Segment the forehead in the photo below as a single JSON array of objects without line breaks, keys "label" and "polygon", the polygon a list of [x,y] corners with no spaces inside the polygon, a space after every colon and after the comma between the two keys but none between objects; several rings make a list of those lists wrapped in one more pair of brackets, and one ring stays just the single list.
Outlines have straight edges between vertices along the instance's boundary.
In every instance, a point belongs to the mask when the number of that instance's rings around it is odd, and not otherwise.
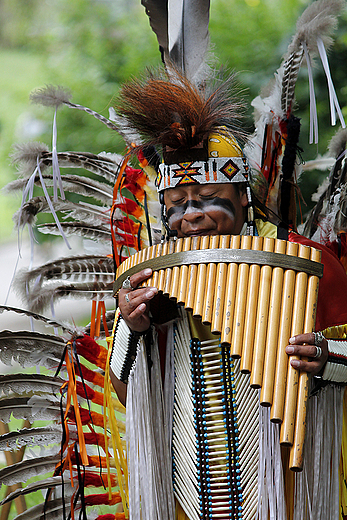
[{"label": "forehead", "polygon": [[216,196],[221,197],[227,198],[234,197],[238,193],[238,189],[236,188],[235,183],[212,183],[210,184],[197,184],[186,186],[177,186],[173,188],[170,188],[164,191],[164,195],[165,199],[169,201],[177,197],[177,196],[184,197],[186,196],[191,197],[207,194],[216,194]]}]

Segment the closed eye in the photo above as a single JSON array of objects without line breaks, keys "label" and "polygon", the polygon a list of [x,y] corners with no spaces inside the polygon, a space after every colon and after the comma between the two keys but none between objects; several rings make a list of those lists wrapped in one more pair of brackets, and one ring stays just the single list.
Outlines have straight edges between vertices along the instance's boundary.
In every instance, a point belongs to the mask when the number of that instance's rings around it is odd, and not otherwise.
[{"label": "closed eye", "polygon": [[216,192],[212,192],[214,193],[204,194],[200,194],[200,198],[203,200],[207,200],[212,199],[216,197]]}]

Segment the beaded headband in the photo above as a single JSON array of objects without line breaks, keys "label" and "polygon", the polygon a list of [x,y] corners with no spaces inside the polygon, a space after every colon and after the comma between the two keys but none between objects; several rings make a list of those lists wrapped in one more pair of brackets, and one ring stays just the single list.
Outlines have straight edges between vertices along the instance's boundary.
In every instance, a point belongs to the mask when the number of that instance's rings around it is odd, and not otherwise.
[{"label": "beaded headband", "polygon": [[166,161],[160,165],[156,183],[158,192],[161,192],[166,189],[190,185],[216,183],[224,183],[233,182],[238,183],[247,182],[249,170],[249,166],[240,146],[231,134],[228,135],[215,133],[211,133],[208,137],[205,150],[201,149],[201,154],[197,149],[197,155],[205,154],[205,160],[193,160],[188,160],[172,162]]}]

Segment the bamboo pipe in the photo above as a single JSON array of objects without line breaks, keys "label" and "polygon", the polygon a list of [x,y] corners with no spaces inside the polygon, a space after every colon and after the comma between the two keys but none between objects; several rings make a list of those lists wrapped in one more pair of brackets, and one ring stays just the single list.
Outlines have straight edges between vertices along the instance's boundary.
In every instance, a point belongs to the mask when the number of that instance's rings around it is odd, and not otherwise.
[{"label": "bamboo pipe", "polygon": [[[253,355],[254,339],[256,319],[256,314],[259,290],[260,270],[260,266],[256,264],[252,264],[250,268],[247,301],[245,324],[243,343],[243,352],[240,367],[242,373],[251,373]],[[263,237],[253,237],[252,242],[252,250],[262,251],[263,247]]]},{"label": "bamboo pipe", "polygon": [[[276,361],[277,357],[278,339],[280,314],[282,298],[284,269],[279,267],[274,267],[272,275],[272,282],[271,289],[267,339],[264,363],[263,383],[261,391],[260,402],[262,406],[271,406],[273,399],[273,393]],[[275,253],[285,254],[286,248],[286,241],[282,240],[276,240],[275,245]]]},{"label": "bamboo pipe", "polygon": [[[165,287],[165,269],[160,269],[158,273],[159,274],[158,279],[158,291],[159,291],[163,292]],[[161,252],[161,256],[165,256],[168,252],[169,244],[166,240],[163,244]]]},{"label": "bamboo pipe", "polygon": [[[222,324],[224,304],[224,300],[226,287],[227,275],[227,263],[219,263],[217,266],[215,289],[213,305],[212,319],[211,326],[211,332],[214,334],[220,334],[222,329]],[[224,249],[228,249],[230,246],[230,235],[224,235],[220,237],[219,248]]]},{"label": "bamboo pipe", "polygon": [[[228,266],[227,278],[226,291],[226,297],[223,315],[222,329],[221,336],[221,341],[222,345],[229,345],[229,347],[231,343],[232,331],[232,326],[234,313],[235,301],[236,290],[238,271],[238,264],[234,263],[230,263]],[[240,235],[233,235],[231,239],[231,249],[240,249]]]},{"label": "bamboo pipe", "polygon": [[[189,265],[182,265],[179,271],[179,277],[177,297],[177,303],[181,305],[185,303],[186,299],[187,289],[187,285],[189,269]],[[191,250],[191,237],[185,237],[182,250],[186,252]]]},{"label": "bamboo pipe", "polygon": [[[280,443],[287,446],[292,446],[294,438],[294,429],[296,413],[299,374],[299,371],[292,367],[290,362],[288,363],[287,382],[285,404],[283,422],[281,426],[280,439]],[[308,277],[307,273],[299,272],[296,276],[292,324],[291,333],[291,337],[303,332],[305,313]],[[299,244],[298,257],[310,259],[310,247]],[[299,359],[299,356],[293,356],[289,359]]]},{"label": "bamboo pipe", "polygon": [[[167,268],[166,270],[165,268],[164,284],[163,295],[170,295],[171,280],[172,274],[172,268]],[[175,244],[176,242],[177,241],[173,240],[168,243],[169,244],[167,254],[172,254],[175,250]]]},{"label": "bamboo pipe", "polygon": [[[177,300],[178,294],[179,285],[180,267],[176,266],[172,268],[172,273],[170,291],[170,299]],[[176,242],[175,252],[181,252],[183,247],[183,238],[178,238]]]},{"label": "bamboo pipe", "polygon": [[[154,271],[152,278],[152,286],[158,288],[159,282],[159,271]],[[160,243],[156,245],[155,255],[154,255],[156,258],[162,256],[163,243]]]},{"label": "bamboo pipe", "polygon": [[[203,305],[202,320],[203,325],[210,325],[212,320],[212,314],[214,298],[214,293],[216,278],[217,265],[214,263],[208,263],[207,267],[206,278],[206,286],[205,297]],[[209,242],[209,249],[213,250],[218,248],[219,242],[219,235],[211,235]]]},{"label": "bamboo pipe", "polygon": [[[157,257],[157,250],[159,245],[154,245],[147,248],[146,247],[147,252],[146,256],[146,260],[148,260],[153,259],[156,255]],[[152,273],[151,277],[146,280],[145,282],[145,286],[149,287],[154,286],[153,279],[153,277],[155,273]]]},{"label": "bamboo pipe", "polygon": [[[252,369],[250,381],[250,386],[253,388],[259,388],[262,386],[264,361],[265,353],[267,328],[272,275],[272,266],[265,265],[261,267],[260,275],[259,296],[257,309],[256,324],[253,358]],[[274,239],[270,238],[264,238],[264,243],[263,250],[269,252],[274,252]]]},{"label": "bamboo pipe", "polygon": [[[289,466],[292,471],[301,471],[303,466],[303,450],[306,428],[306,408],[308,396],[309,382],[308,374],[305,372],[300,372],[299,379],[299,383],[296,419],[294,439],[293,445],[290,452],[290,459]],[[315,326],[317,305],[319,279],[315,276],[310,276],[308,281],[306,313],[304,327],[304,333],[312,332]],[[321,250],[311,248],[311,261],[321,262]]]},{"label": "bamboo pipe", "polygon": [[[196,283],[198,268],[197,264],[191,264],[188,271],[187,292],[185,308],[188,310],[193,310],[194,305],[195,293]],[[194,236],[192,239],[192,250],[196,250],[199,249],[200,243],[200,236]]]},{"label": "bamboo pipe", "polygon": [[[245,317],[247,293],[249,273],[249,264],[241,263],[238,270],[238,276],[235,303],[235,308],[233,324],[232,336],[230,353],[231,357],[240,358],[242,353],[242,348],[244,324]],[[252,240],[251,236],[245,235],[241,237],[241,249],[251,249]]]},{"label": "bamboo pipe", "polygon": [[[294,293],[295,281],[295,271],[288,269],[284,275],[283,294],[282,298],[281,313],[277,358],[275,374],[275,379],[273,399],[273,404],[271,410],[270,418],[272,422],[282,422],[283,418],[284,401],[285,395],[288,358],[285,349],[290,336]],[[287,246],[286,254],[292,256],[297,256],[298,244],[288,241]]]},{"label": "bamboo pipe", "polygon": [[[206,274],[207,268],[206,264],[199,264],[198,267],[197,278],[195,299],[194,303],[193,314],[195,316],[200,317],[202,316],[204,297],[205,299],[205,290]],[[200,243],[200,249],[208,249],[209,241],[210,236],[202,236]]]}]

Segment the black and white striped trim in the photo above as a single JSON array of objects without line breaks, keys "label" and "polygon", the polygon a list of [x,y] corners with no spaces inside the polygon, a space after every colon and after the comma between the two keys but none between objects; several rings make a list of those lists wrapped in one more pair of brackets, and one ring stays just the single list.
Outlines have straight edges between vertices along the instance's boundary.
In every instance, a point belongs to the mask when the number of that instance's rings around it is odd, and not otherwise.
[{"label": "black and white striped trim", "polygon": [[347,383],[347,340],[327,340],[328,344],[328,359],[322,376],[323,380],[332,381],[339,383]]},{"label": "black and white striped trim", "polygon": [[119,313],[116,319],[114,330],[112,350],[110,358],[110,367],[115,376],[124,383],[127,383],[130,371],[135,361],[139,343],[142,335],[140,333],[132,331],[128,326],[120,313]]}]

